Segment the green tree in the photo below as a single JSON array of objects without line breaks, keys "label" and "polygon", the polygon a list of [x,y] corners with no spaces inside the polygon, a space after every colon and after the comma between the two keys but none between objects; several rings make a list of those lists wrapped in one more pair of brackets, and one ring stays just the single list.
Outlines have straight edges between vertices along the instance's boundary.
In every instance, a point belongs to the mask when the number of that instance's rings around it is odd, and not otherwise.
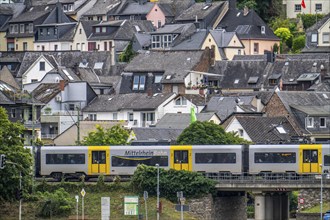
[{"label": "green tree", "polygon": [[128,61],[132,60],[136,53],[134,52],[132,47],[132,43],[129,43],[125,50],[120,54],[119,59],[120,62],[130,62]]},{"label": "green tree", "polygon": [[[32,178],[31,174],[32,170],[32,158],[31,154],[29,150],[23,147],[23,139],[21,138],[24,128],[20,123],[13,123],[9,121],[7,113],[4,108],[0,107],[0,154],[6,155],[6,164],[4,169],[0,169],[0,199],[7,200],[13,200],[19,187],[19,174],[21,170],[23,179],[22,177],[23,191],[25,195],[31,188],[32,182]],[[9,164],[12,163],[16,163],[17,165]]]},{"label": "green tree", "polygon": [[237,134],[231,132],[227,133],[220,125],[215,124],[211,122],[203,122],[197,121],[192,123],[189,127],[185,129],[177,139],[178,144],[191,145],[208,145],[231,144],[241,144],[248,142],[237,136]]},{"label": "green tree", "polygon": [[[199,173],[190,171],[169,169],[171,170],[159,169],[160,185],[160,191],[162,196],[173,201],[177,200],[176,192],[183,191],[185,197],[191,198],[194,197],[198,197],[210,193],[212,193],[215,185],[215,182]],[[149,166],[143,165],[139,165],[133,175],[130,182],[132,187],[134,191],[141,193],[144,191],[148,191],[152,195],[156,195],[157,177],[157,168]]]},{"label": "green tree", "polygon": [[280,53],[283,53],[283,44],[287,43],[288,42],[290,47],[291,44],[290,39],[292,39],[292,35],[293,36],[290,31],[289,28],[279,28],[275,30],[274,34],[280,38],[281,39],[280,48]]},{"label": "green tree", "polygon": [[293,39],[293,42],[292,49],[294,53],[300,53],[300,51],[304,48],[305,44],[305,36],[303,35],[301,35]]},{"label": "green tree", "polygon": [[324,18],[325,15],[323,14],[298,14],[297,17],[302,19],[304,28],[305,28],[305,30],[315,24],[315,23],[323,18]]},{"label": "green tree", "polygon": [[93,131],[87,134],[89,135],[85,137],[84,138],[81,143],[83,145],[95,145],[99,146],[108,145],[123,145],[127,144],[127,141],[130,134],[129,131],[123,128],[119,125],[114,126],[109,129],[105,129],[97,124],[96,129],[96,131]]}]

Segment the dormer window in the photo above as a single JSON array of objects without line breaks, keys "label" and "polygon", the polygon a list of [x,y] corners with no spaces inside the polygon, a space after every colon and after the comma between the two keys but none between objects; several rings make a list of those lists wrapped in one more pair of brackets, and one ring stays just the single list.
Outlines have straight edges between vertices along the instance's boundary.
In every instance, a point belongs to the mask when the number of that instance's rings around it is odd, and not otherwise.
[{"label": "dormer window", "polygon": [[24,33],[24,24],[20,24],[20,33]]},{"label": "dormer window", "polygon": [[309,128],[313,128],[314,126],[314,118],[312,117],[307,117],[306,120],[306,127]]},{"label": "dormer window", "polygon": [[265,34],[265,26],[261,26],[261,34]]},{"label": "dormer window", "polygon": [[314,32],[311,36],[311,41],[312,43],[316,43],[317,41],[317,34],[315,33]]},{"label": "dormer window", "polygon": [[162,75],[155,75],[155,78],[154,83],[160,83],[162,78]]},{"label": "dormer window", "polygon": [[181,97],[176,100],[175,101],[175,105],[178,106],[186,106],[187,104],[187,99],[185,97]]},{"label": "dormer window", "polygon": [[40,62],[39,65],[39,70],[41,71],[45,71],[45,62]]},{"label": "dormer window", "polygon": [[101,31],[100,27],[96,27],[95,30],[96,33],[100,33],[100,29]]},{"label": "dormer window", "polygon": [[29,26],[29,33],[33,33],[33,23],[30,23]]},{"label": "dormer window", "polygon": [[56,28],[54,28],[54,35],[57,35],[58,29]]},{"label": "dormer window", "polygon": [[145,86],[146,76],[142,75],[135,75],[133,79],[133,90],[144,90],[145,88]]}]

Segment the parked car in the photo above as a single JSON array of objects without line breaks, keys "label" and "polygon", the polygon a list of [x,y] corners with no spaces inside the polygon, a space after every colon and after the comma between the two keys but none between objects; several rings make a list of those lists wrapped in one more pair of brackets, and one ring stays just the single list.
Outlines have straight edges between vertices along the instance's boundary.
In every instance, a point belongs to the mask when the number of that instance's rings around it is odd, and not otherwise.
[{"label": "parked car", "polygon": [[330,220],[330,210],[328,210],[324,215],[323,220]]}]

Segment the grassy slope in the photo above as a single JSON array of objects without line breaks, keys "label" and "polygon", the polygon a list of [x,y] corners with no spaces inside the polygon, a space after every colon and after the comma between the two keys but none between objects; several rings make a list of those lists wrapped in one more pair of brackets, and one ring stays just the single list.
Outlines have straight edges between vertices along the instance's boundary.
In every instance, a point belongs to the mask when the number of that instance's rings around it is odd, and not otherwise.
[{"label": "grassy slope", "polygon": [[[302,213],[320,213],[320,205],[318,205],[313,207],[312,207],[308,209],[303,210]],[[324,213],[329,210],[330,210],[330,203],[328,203],[324,202],[322,208],[322,212]]]},{"label": "grassy slope", "polygon": [[[84,200],[85,208],[85,219],[101,219],[101,197],[111,197],[111,220],[134,219],[138,219],[138,216],[124,216],[124,196],[137,196],[133,193],[124,186],[118,189],[101,191],[99,192],[91,192],[91,190],[86,187],[85,189],[86,193]],[[13,203],[4,203],[0,204],[0,220],[18,219],[18,202]],[[167,200],[161,198],[160,200],[163,205],[163,211],[160,216],[162,220],[171,220],[180,219],[180,212],[176,212],[174,208],[174,204]],[[36,201],[24,202],[23,200],[23,207],[22,212],[23,214],[22,219],[42,219],[40,218],[36,218],[37,209],[41,206],[41,202]],[[151,197],[147,200],[148,210],[148,219],[156,219],[156,197]],[[140,205],[139,212],[144,215],[145,220],[145,204],[142,196],[140,195],[139,199]],[[76,189],[68,190],[73,199],[75,195],[80,195],[81,188],[76,186]],[[191,220],[198,219],[193,217],[190,213],[184,213],[184,219]],[[76,210],[74,209],[69,219],[76,219]],[[79,203],[79,214],[81,217],[81,196],[80,196]],[[62,218],[54,217],[51,219],[62,219],[60,220],[68,219],[68,217]]]}]

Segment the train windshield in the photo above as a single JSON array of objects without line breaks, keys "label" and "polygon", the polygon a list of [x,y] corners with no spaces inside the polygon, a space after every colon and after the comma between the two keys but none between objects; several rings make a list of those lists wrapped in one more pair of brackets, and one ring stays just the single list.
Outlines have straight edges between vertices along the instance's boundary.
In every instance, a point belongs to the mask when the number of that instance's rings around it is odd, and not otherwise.
[{"label": "train windshield", "polygon": [[292,152],[270,152],[266,153],[255,153],[255,163],[296,163],[296,153]]}]

